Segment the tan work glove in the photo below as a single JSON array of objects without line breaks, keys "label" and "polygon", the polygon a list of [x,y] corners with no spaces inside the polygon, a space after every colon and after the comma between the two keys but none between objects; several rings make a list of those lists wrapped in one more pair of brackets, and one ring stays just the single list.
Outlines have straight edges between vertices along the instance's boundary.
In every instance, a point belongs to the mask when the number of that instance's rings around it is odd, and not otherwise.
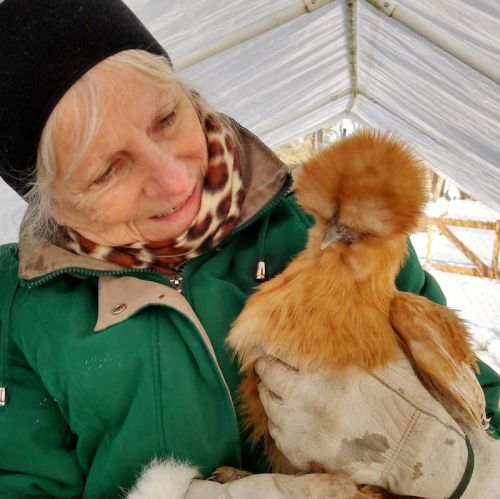
[{"label": "tan work glove", "polygon": [[225,484],[201,480],[194,480],[188,490],[186,499],[306,499],[340,499],[353,499],[357,493],[357,488],[352,481],[345,477],[341,479],[328,474],[309,474],[297,476],[278,474],[256,474]]},{"label": "tan work glove", "polygon": [[259,387],[260,397],[269,418],[269,431],[277,446],[294,466],[307,472],[311,463],[321,464],[325,469],[343,471],[357,483],[379,486],[394,494],[411,495],[432,499],[450,497],[462,479],[466,467],[468,453],[463,431],[443,408],[425,389],[416,377],[407,359],[403,358],[371,374],[354,367],[343,374],[324,373],[301,373],[280,360],[267,356],[257,360],[255,369],[261,380]]},{"label": "tan work glove", "polygon": [[157,461],[150,464],[143,472],[134,487],[127,495],[126,499],[302,499],[321,499],[336,498],[348,499],[356,497],[357,489],[353,482],[345,476],[335,476],[327,474],[310,474],[297,476],[274,474],[256,474],[224,484],[198,479],[199,474],[196,468],[173,460],[169,460],[161,462]]}]

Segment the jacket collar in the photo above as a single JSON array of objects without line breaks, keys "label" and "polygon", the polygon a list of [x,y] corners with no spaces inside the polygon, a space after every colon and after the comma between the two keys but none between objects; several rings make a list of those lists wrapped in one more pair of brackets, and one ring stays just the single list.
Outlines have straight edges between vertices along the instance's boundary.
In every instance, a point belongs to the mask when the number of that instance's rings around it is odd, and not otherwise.
[{"label": "jacket collar", "polygon": [[[288,169],[275,154],[252,133],[234,121],[241,150],[241,163],[243,182],[247,193],[242,210],[241,225],[250,219],[276,195],[283,186],[288,173]],[[20,244],[19,251],[19,275],[21,279],[29,281],[54,272],[73,269],[85,269],[91,271],[110,272],[124,270],[124,268],[110,262],[95,259],[75,254],[46,241],[41,241],[39,247],[35,250],[25,250]]]}]

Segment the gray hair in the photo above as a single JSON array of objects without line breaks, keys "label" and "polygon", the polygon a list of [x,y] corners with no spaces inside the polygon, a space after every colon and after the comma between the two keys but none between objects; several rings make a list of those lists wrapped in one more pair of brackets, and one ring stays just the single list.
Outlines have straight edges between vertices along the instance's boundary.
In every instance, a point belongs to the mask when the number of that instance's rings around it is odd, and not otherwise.
[{"label": "gray hair", "polygon": [[[35,247],[42,240],[56,242],[60,233],[60,227],[52,216],[52,202],[51,185],[57,174],[57,168],[54,137],[60,114],[60,101],[49,117],[42,132],[38,148],[35,172],[28,192],[25,196],[28,205],[20,230],[20,240],[25,248]],[[102,61],[99,65],[111,69],[116,69],[122,72],[134,72],[134,77],[142,79],[146,82],[163,85],[175,82],[181,86],[199,114],[213,113],[231,131],[237,145],[235,127],[230,119],[218,113],[194,90],[186,85],[179,76],[175,74],[165,58],[142,50],[128,50],[118,53]],[[68,90],[77,97],[72,100],[75,112],[85,119],[81,120],[87,125],[80,130],[73,130],[75,142],[81,144],[80,149],[68,169],[68,176],[76,168],[88,151],[100,126],[102,115],[102,104],[96,88],[94,73],[91,69]]]}]

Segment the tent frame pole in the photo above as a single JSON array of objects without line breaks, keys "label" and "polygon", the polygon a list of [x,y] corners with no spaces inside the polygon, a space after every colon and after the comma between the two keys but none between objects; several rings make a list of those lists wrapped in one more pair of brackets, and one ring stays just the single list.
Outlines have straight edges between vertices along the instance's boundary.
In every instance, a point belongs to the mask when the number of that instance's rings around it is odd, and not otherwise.
[{"label": "tent frame pole", "polygon": [[451,38],[442,30],[429,24],[421,17],[414,13],[409,9],[392,0],[365,0],[370,4],[388,16],[396,20],[440,48],[461,61],[481,74],[496,83],[500,85],[500,68],[496,66],[491,61],[477,53],[470,50],[466,45]]},{"label": "tent frame pole", "polygon": [[352,95],[345,111],[347,113],[351,112],[356,102],[357,97],[360,92],[358,82],[358,48],[357,17],[358,9],[357,0],[346,0],[346,14],[348,46],[348,51],[350,74]]},{"label": "tent frame pole", "polygon": [[304,15],[312,12],[336,0],[299,0],[296,5],[287,8],[273,14],[267,18],[246,26],[239,31],[218,39],[213,43],[203,48],[180,57],[176,58],[175,69],[184,69],[201,62],[217,54],[254,38],[264,33]]}]

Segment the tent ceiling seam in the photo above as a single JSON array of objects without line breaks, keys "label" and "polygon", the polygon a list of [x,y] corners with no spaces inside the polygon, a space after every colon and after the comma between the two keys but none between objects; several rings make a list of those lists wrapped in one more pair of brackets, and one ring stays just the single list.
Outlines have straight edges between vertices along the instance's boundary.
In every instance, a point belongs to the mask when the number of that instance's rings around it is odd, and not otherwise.
[{"label": "tent ceiling seam", "polygon": [[420,127],[404,118],[399,114],[394,112],[390,109],[381,103],[376,99],[370,95],[363,91],[360,91],[360,95],[361,95],[375,105],[381,108],[389,114],[394,116],[400,120],[408,125],[408,126],[417,130],[431,140],[436,143],[445,148],[451,152],[465,159],[464,157],[457,152],[451,150],[445,145],[438,141],[427,132]]},{"label": "tent ceiling seam", "polygon": [[251,130],[258,136],[272,133],[281,128],[287,125],[291,122],[304,117],[338,100],[351,94],[351,90],[347,89],[346,91],[338,93],[332,97],[329,96],[321,101],[313,107],[306,108],[301,110],[301,112],[293,116],[285,121],[283,121],[272,128],[262,130],[257,127]]}]

